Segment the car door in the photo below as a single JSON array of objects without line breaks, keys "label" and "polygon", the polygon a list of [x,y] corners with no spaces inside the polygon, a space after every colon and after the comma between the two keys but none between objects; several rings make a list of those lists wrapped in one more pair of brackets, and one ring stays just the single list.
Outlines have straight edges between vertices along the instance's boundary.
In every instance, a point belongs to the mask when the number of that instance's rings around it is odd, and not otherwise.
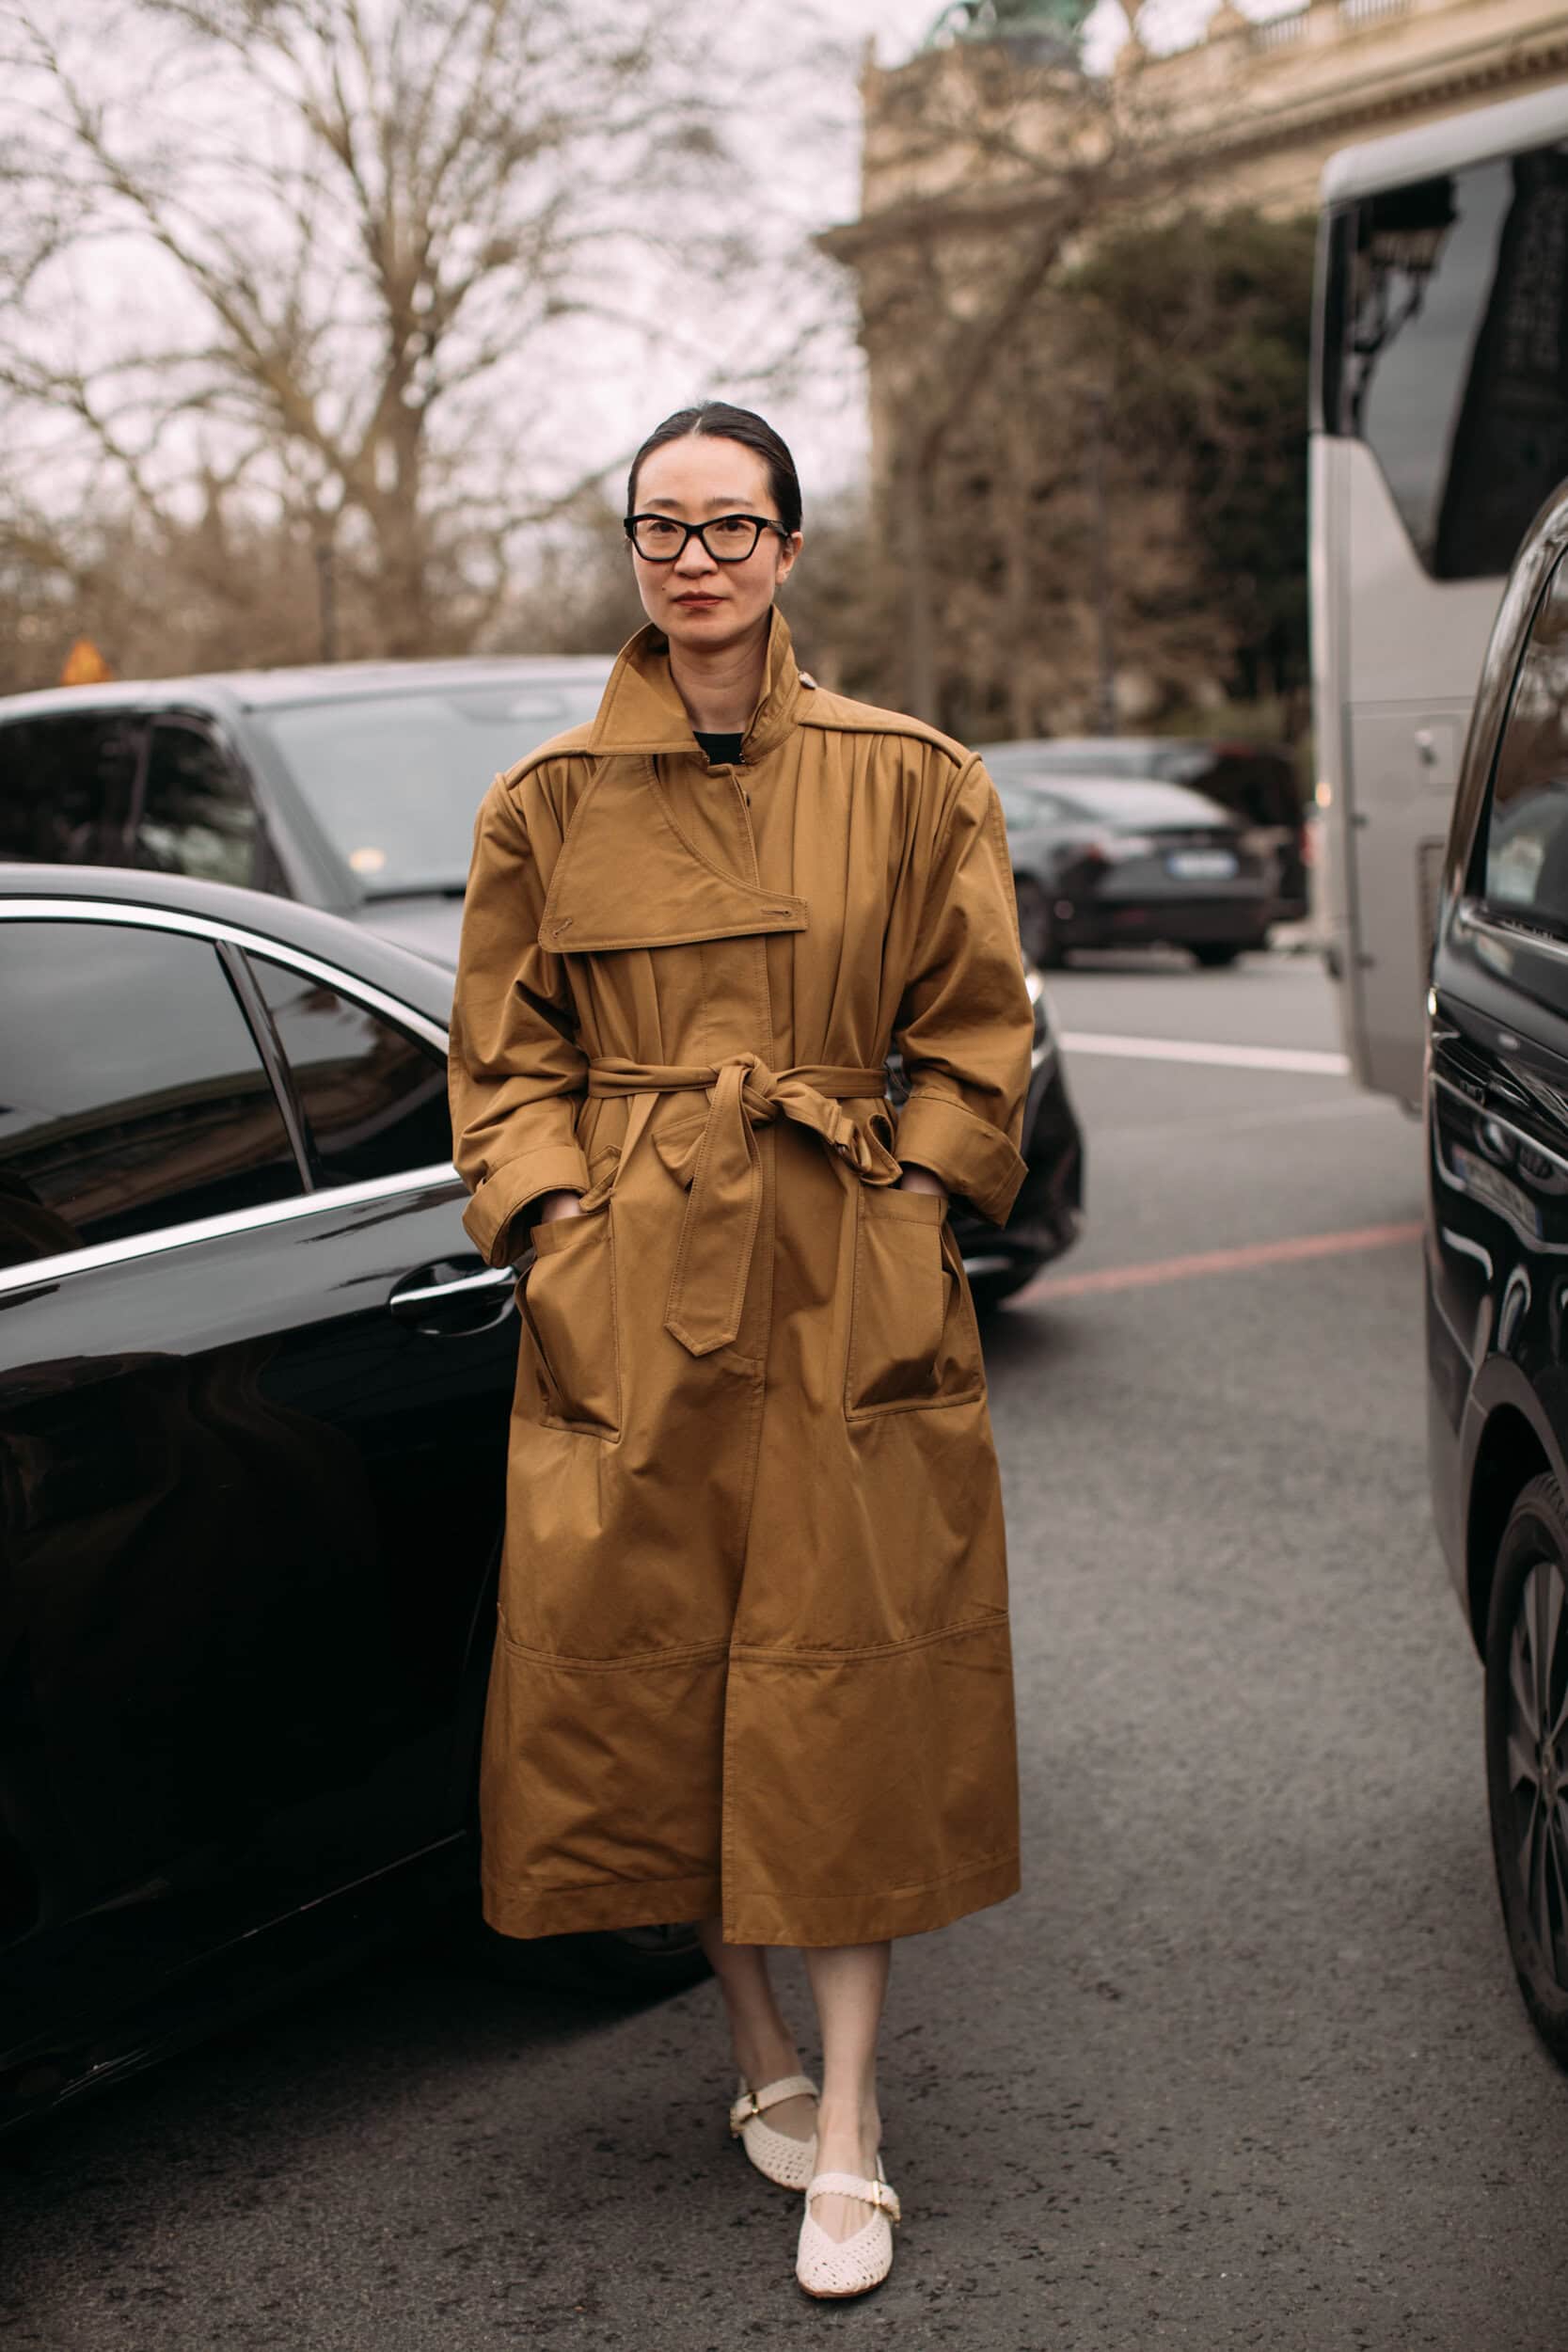
[{"label": "car door", "polygon": [[150,1983],[242,1933],[454,1835],[466,1814],[458,1726],[471,1645],[499,1535],[515,1337],[504,1278],[484,1275],[466,1242],[438,1094],[442,1033],[389,1000],[355,1003],[349,980],[309,959],[286,968],[343,1006],[331,1074],[343,1128],[308,1126],[315,1089],[293,1079],[256,968],[225,926],[97,902],[0,902],[0,1981],[7,2036],[46,2033],[62,2010],[133,2001]]},{"label": "car door", "polygon": [[1564,1305],[1563,1283],[1543,1278],[1556,1257],[1568,1261],[1568,571],[1560,561],[1538,603],[1514,675],[1459,897],[1436,946],[1433,972],[1428,1130],[1432,1203],[1434,1370],[1449,1362],[1454,1377],[1449,1398],[1456,1417],[1470,1364],[1490,1353],[1509,1354],[1530,1368],[1541,1394],[1554,1394]]}]

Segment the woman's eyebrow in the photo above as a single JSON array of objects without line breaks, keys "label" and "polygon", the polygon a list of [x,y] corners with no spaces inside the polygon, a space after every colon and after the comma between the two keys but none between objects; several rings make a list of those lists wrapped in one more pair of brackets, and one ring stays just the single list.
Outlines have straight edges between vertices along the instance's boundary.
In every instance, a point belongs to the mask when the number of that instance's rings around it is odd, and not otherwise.
[{"label": "woman's eyebrow", "polygon": [[[742,496],[736,496],[710,498],[705,503],[707,512],[714,514],[750,513],[754,511]],[[665,511],[673,514],[677,512],[682,502],[672,499],[654,498],[647,501],[642,511]]]}]

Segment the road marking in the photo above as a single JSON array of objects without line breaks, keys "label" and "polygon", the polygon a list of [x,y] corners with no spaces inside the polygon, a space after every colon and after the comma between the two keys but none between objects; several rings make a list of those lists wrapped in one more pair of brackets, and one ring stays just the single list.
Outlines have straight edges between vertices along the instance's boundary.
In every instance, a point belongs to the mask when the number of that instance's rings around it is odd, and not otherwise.
[{"label": "road marking", "polygon": [[1065,1276],[1041,1275],[1017,1294],[1016,1304],[1047,1303],[1065,1298],[1159,1285],[1180,1280],[1406,1245],[1419,1240],[1423,1230],[1420,1222],[1405,1222],[1296,1237]]},{"label": "road marking", "polygon": [[1350,1069],[1349,1058],[1340,1053],[1067,1031],[1061,1034],[1061,1044],[1071,1054],[1164,1061],[1210,1066],[1264,1070],[1315,1075],[1347,1075]]}]

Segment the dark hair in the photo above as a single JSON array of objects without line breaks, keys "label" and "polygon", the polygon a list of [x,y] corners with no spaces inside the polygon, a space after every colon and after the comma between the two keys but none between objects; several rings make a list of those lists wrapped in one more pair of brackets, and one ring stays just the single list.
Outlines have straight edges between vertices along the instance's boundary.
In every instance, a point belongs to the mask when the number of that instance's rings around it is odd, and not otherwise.
[{"label": "dark hair", "polygon": [[782,523],[792,533],[800,529],[802,511],[801,493],[793,456],[779,434],[757,413],[711,399],[667,417],[643,441],[632,462],[627,484],[626,506],[628,514],[635,510],[638,476],[642,463],[657,448],[692,435],[732,440],[760,455],[768,468],[769,486]]}]

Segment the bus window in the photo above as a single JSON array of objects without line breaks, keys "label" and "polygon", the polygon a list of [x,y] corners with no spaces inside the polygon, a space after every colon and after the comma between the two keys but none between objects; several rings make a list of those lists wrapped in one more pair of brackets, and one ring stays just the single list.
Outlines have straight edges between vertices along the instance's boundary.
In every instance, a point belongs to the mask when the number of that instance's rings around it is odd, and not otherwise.
[{"label": "bus window", "polygon": [[1323,419],[1328,432],[1361,438],[1372,450],[1422,565],[1439,580],[1501,577],[1536,509],[1568,472],[1568,150],[1552,145],[1371,194],[1335,215],[1329,237],[1330,277],[1322,335]]}]

